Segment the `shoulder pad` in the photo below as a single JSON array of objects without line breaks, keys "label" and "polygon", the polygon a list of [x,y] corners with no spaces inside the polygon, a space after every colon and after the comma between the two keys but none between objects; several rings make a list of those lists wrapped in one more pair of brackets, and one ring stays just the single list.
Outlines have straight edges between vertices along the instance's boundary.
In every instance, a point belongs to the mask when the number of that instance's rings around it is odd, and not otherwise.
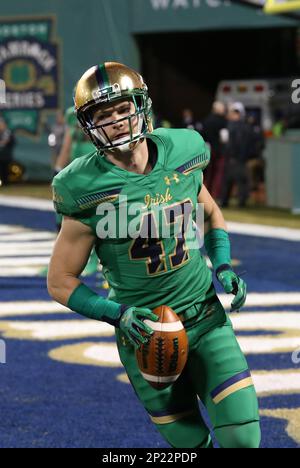
[{"label": "shoulder pad", "polygon": [[115,176],[109,177],[106,174],[102,173],[101,166],[98,166],[95,153],[81,157],[75,160],[58,174],[53,180],[53,199],[55,208],[57,212],[66,215],[77,217],[88,213],[88,210],[95,209],[100,203],[107,202],[113,202],[117,200],[118,196],[122,189],[121,183],[115,180]]},{"label": "shoulder pad", "polygon": [[208,148],[201,135],[197,131],[190,129],[158,129],[153,132],[164,144],[166,151],[166,163],[167,167],[182,173],[186,175],[194,170],[198,169],[203,170],[208,165],[210,158],[210,153]]},{"label": "shoulder pad", "polygon": [[78,211],[76,204],[70,192],[63,182],[56,176],[53,180],[52,185],[53,200],[54,206],[56,212],[61,214],[70,216]]}]

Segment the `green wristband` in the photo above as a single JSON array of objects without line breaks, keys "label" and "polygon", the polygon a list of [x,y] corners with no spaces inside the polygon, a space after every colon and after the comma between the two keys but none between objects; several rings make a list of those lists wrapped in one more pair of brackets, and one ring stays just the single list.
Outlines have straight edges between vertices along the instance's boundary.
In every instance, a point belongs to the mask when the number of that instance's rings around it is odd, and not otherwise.
[{"label": "green wristband", "polygon": [[88,287],[82,283],[76,287],[69,299],[67,305],[70,309],[86,317],[97,320],[104,321],[114,326],[118,326],[120,318],[122,314],[122,305],[109,300],[97,294]]},{"label": "green wristband", "polygon": [[212,263],[214,270],[217,270],[222,264],[231,265],[230,242],[228,234],[224,229],[212,229],[205,235],[204,240],[204,244],[208,255]]}]

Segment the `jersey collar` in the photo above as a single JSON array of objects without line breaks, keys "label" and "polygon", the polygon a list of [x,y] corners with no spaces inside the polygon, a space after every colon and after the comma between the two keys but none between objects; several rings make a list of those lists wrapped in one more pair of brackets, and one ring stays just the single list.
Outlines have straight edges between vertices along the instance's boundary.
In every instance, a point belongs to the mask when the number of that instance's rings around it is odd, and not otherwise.
[{"label": "jersey collar", "polygon": [[165,160],[165,148],[161,140],[155,135],[148,133],[144,137],[151,139],[157,147],[157,160],[155,165],[153,169],[149,173],[145,174],[138,174],[134,172],[128,171],[124,169],[117,166],[111,162],[102,154],[100,156],[101,160],[101,164],[111,171],[117,174],[122,178],[134,180],[138,183],[147,183],[153,178],[151,177],[156,177],[157,173],[162,170]]}]

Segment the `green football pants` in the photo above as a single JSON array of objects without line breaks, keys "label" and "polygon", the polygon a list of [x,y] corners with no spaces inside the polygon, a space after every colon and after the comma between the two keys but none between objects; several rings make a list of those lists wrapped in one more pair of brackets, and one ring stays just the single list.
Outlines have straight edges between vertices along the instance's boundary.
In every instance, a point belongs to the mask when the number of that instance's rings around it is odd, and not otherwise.
[{"label": "green football pants", "polygon": [[[212,447],[209,431],[200,412],[198,402],[198,396],[207,409],[214,432],[220,446],[226,448],[258,448],[260,441],[260,433],[257,397],[246,360],[238,344],[229,318],[222,324],[202,334],[196,317],[184,323],[189,339],[189,354],[187,363],[183,372],[174,384],[162,390],[156,390],[145,381],[138,368],[134,348],[125,341],[121,332],[116,330],[119,354],[135,392],[158,430],[165,439],[172,447],[183,448]],[[221,306],[217,296],[214,300]]]}]

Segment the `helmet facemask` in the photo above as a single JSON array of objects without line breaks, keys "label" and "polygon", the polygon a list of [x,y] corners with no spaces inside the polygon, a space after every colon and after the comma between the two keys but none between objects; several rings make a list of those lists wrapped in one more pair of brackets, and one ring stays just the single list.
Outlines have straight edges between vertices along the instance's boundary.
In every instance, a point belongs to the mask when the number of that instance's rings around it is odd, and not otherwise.
[{"label": "helmet facemask", "polygon": [[[133,150],[147,132],[152,131],[151,118],[151,100],[146,93],[133,93],[128,96],[124,95],[120,97],[103,102],[87,106],[82,112],[78,113],[78,118],[84,130],[89,136],[96,147],[102,151],[111,151],[117,148],[120,151],[125,152]],[[134,111],[119,119],[110,121],[106,123],[102,124],[97,123],[94,118],[97,111],[101,110],[101,105],[108,103],[112,106],[123,101],[127,101],[134,104]],[[118,139],[110,140],[108,133],[108,128],[121,122],[125,123],[128,130],[129,134]]]}]

